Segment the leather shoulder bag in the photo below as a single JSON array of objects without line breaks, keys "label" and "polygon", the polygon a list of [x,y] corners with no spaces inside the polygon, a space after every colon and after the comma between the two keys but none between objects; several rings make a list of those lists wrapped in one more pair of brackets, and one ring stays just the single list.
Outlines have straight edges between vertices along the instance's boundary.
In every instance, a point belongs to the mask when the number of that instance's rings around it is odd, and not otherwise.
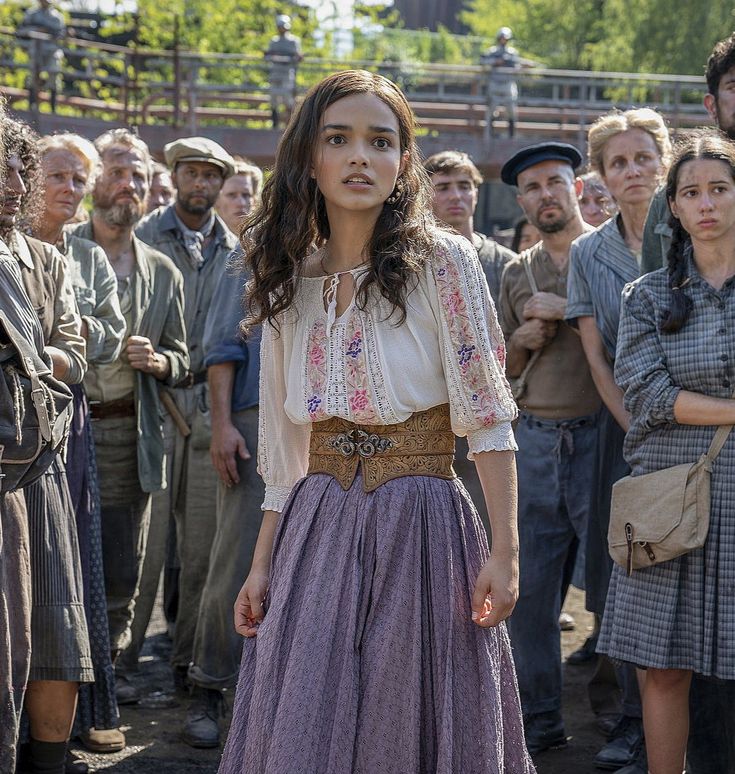
[{"label": "leather shoulder bag", "polygon": [[626,476],[613,485],[608,541],[610,555],[615,562],[625,568],[629,576],[636,569],[648,567],[674,558],[704,545],[710,523],[710,482],[713,463],[725,444],[733,425],[719,427],[707,452],[695,462],[682,464],[639,476]]}]

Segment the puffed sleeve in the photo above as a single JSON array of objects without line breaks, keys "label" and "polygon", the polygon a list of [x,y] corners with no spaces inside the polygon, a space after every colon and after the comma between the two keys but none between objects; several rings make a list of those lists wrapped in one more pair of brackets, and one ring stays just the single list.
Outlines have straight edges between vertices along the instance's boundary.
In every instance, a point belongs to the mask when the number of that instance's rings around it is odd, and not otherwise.
[{"label": "puffed sleeve", "polygon": [[290,324],[281,320],[279,331],[266,321],[262,326],[260,384],[258,459],[258,471],[265,484],[265,498],[261,509],[281,512],[293,487],[307,473],[310,425],[297,425],[290,420],[284,408],[287,394],[286,383],[286,365],[290,356],[293,343],[290,339]]},{"label": "puffed sleeve", "polygon": [[596,233],[592,233],[583,235],[573,242],[570,251],[567,285],[567,301],[565,319],[572,324],[576,323],[576,318],[593,316],[594,310],[590,288],[586,276],[587,259],[593,239],[597,240]]},{"label": "puffed sleeve", "polygon": [[646,288],[636,281],[626,286],[622,296],[621,315],[614,372],[616,382],[624,391],[624,407],[633,416],[635,422],[650,428],[658,425],[675,423],[674,404],[681,388],[674,383],[666,365],[667,361],[661,341],[654,299]]},{"label": "puffed sleeve", "polygon": [[459,436],[467,436],[470,460],[476,452],[517,449],[510,423],[517,417],[517,408],[504,372],[505,360],[505,344],[485,277],[474,247],[465,239],[453,236],[440,238],[432,262],[437,292],[439,331],[451,411],[453,432]]},{"label": "puffed sleeve", "polygon": [[95,247],[90,249],[89,257],[93,264],[94,308],[88,313],[81,309],[83,319],[87,325],[87,360],[92,363],[111,363],[119,356],[126,330],[125,320],[121,312],[117,292],[117,280],[102,248]]}]

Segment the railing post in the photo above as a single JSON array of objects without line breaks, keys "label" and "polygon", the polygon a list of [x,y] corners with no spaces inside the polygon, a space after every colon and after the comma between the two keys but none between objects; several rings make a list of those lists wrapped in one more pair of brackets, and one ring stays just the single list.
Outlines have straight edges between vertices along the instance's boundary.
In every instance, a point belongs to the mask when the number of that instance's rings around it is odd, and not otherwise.
[{"label": "railing post", "polygon": [[178,129],[181,125],[181,72],[180,49],[180,36],[179,25],[180,21],[178,13],[174,17],[174,37],[173,60],[174,93],[173,94],[173,126]]},{"label": "railing post", "polygon": [[129,94],[128,71],[130,64],[129,55],[126,53],[123,60],[123,73],[122,92],[123,114],[123,121],[126,126],[129,125]]},{"label": "railing post", "polygon": [[188,124],[189,132],[193,135],[198,134],[197,106],[198,102],[196,89],[198,78],[199,63],[197,59],[192,59],[189,64],[188,71],[187,97],[188,115]]}]

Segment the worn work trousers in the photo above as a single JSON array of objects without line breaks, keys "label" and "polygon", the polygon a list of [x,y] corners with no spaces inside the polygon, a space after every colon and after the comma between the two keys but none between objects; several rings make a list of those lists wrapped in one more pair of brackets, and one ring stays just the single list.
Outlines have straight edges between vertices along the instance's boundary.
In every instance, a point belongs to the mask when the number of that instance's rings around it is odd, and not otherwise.
[{"label": "worn work trousers", "polygon": [[249,571],[262,519],[261,505],[264,498],[264,485],[257,471],[256,455],[258,434],[258,408],[251,408],[233,414],[232,421],[245,440],[252,459],[247,460],[237,459],[240,482],[231,488],[218,481],[216,534],[210,555],[209,571],[202,594],[193,648],[193,662],[189,669],[189,677],[194,684],[211,689],[231,688],[235,686],[239,670],[242,638],[234,629],[233,608],[236,597]]},{"label": "worn work trousers", "polygon": [[25,499],[22,491],[0,495],[0,772],[13,772],[15,768],[16,745],[23,697],[30,668],[31,640],[31,576]]},{"label": "worn work trousers", "polygon": [[173,513],[176,525],[177,552],[180,566],[179,581],[179,601],[171,660],[174,667],[188,667],[192,659],[192,652],[201,596],[207,577],[210,553],[216,530],[217,476],[210,458],[211,426],[207,383],[202,383],[191,388],[171,390],[173,397],[191,432],[186,438],[174,427],[170,417],[166,417],[166,434],[173,437],[172,452],[167,457],[167,472],[168,488],[153,495],[153,520],[160,525]]},{"label": "worn work trousers", "polygon": [[597,435],[596,416],[590,416],[560,421],[542,419],[522,413],[516,430],[519,501],[520,579],[519,599],[509,624],[524,716],[561,710],[562,670],[559,619],[562,602],[562,580],[567,562],[578,541],[583,544],[589,518],[590,492],[593,481]]},{"label": "worn work trousers", "polygon": [[113,651],[123,650],[130,642],[132,625],[146,548],[152,497],[141,489],[138,470],[136,417],[93,420],[93,429],[96,451],[101,507],[103,560],[110,635],[110,646]]}]

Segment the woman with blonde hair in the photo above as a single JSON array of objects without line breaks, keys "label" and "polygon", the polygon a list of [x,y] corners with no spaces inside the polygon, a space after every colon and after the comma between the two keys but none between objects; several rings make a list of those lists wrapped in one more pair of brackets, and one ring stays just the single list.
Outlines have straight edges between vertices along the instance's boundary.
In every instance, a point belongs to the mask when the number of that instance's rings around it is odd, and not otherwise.
[{"label": "woman with blonde hair", "polygon": [[[586,551],[586,607],[599,617],[604,612],[612,564],[607,548],[607,535],[612,484],[630,471],[623,457],[623,437],[630,425],[630,417],[623,405],[623,394],[613,377],[622,289],[640,275],[642,236],[650,201],[662,181],[671,158],[671,146],[668,131],[661,116],[651,108],[642,108],[604,115],[590,128],[588,138],[589,165],[600,177],[618,208],[618,214],[575,241],[570,256],[566,320],[578,326],[593,379],[604,404],[600,421],[596,487],[591,511],[598,520],[588,527]],[[597,755],[595,764],[604,768],[624,767],[619,774],[645,774],[645,749],[643,744],[640,702],[634,666],[624,665],[615,669],[623,692],[622,715],[608,743]]]},{"label": "woman with blonde hair", "polygon": [[[56,246],[67,259],[67,267],[82,322],[82,335],[86,342],[86,360],[91,363],[107,363],[117,357],[125,332],[125,321],[118,302],[116,278],[103,250],[95,243],[69,234],[64,226],[78,220],[83,198],[92,188],[100,166],[99,157],[92,143],[77,134],[63,133],[41,138],[38,146],[44,184],[43,211],[36,220],[34,236]],[[94,449],[84,384],[71,385],[75,408],[69,440],[66,472],[76,518],[83,575],[85,609],[96,681],[80,688],[75,731],[85,745],[95,752],[114,752],[125,747],[125,737],[119,729],[119,719],[115,691],[115,675],[111,660],[104,589],[99,502]]]}]

